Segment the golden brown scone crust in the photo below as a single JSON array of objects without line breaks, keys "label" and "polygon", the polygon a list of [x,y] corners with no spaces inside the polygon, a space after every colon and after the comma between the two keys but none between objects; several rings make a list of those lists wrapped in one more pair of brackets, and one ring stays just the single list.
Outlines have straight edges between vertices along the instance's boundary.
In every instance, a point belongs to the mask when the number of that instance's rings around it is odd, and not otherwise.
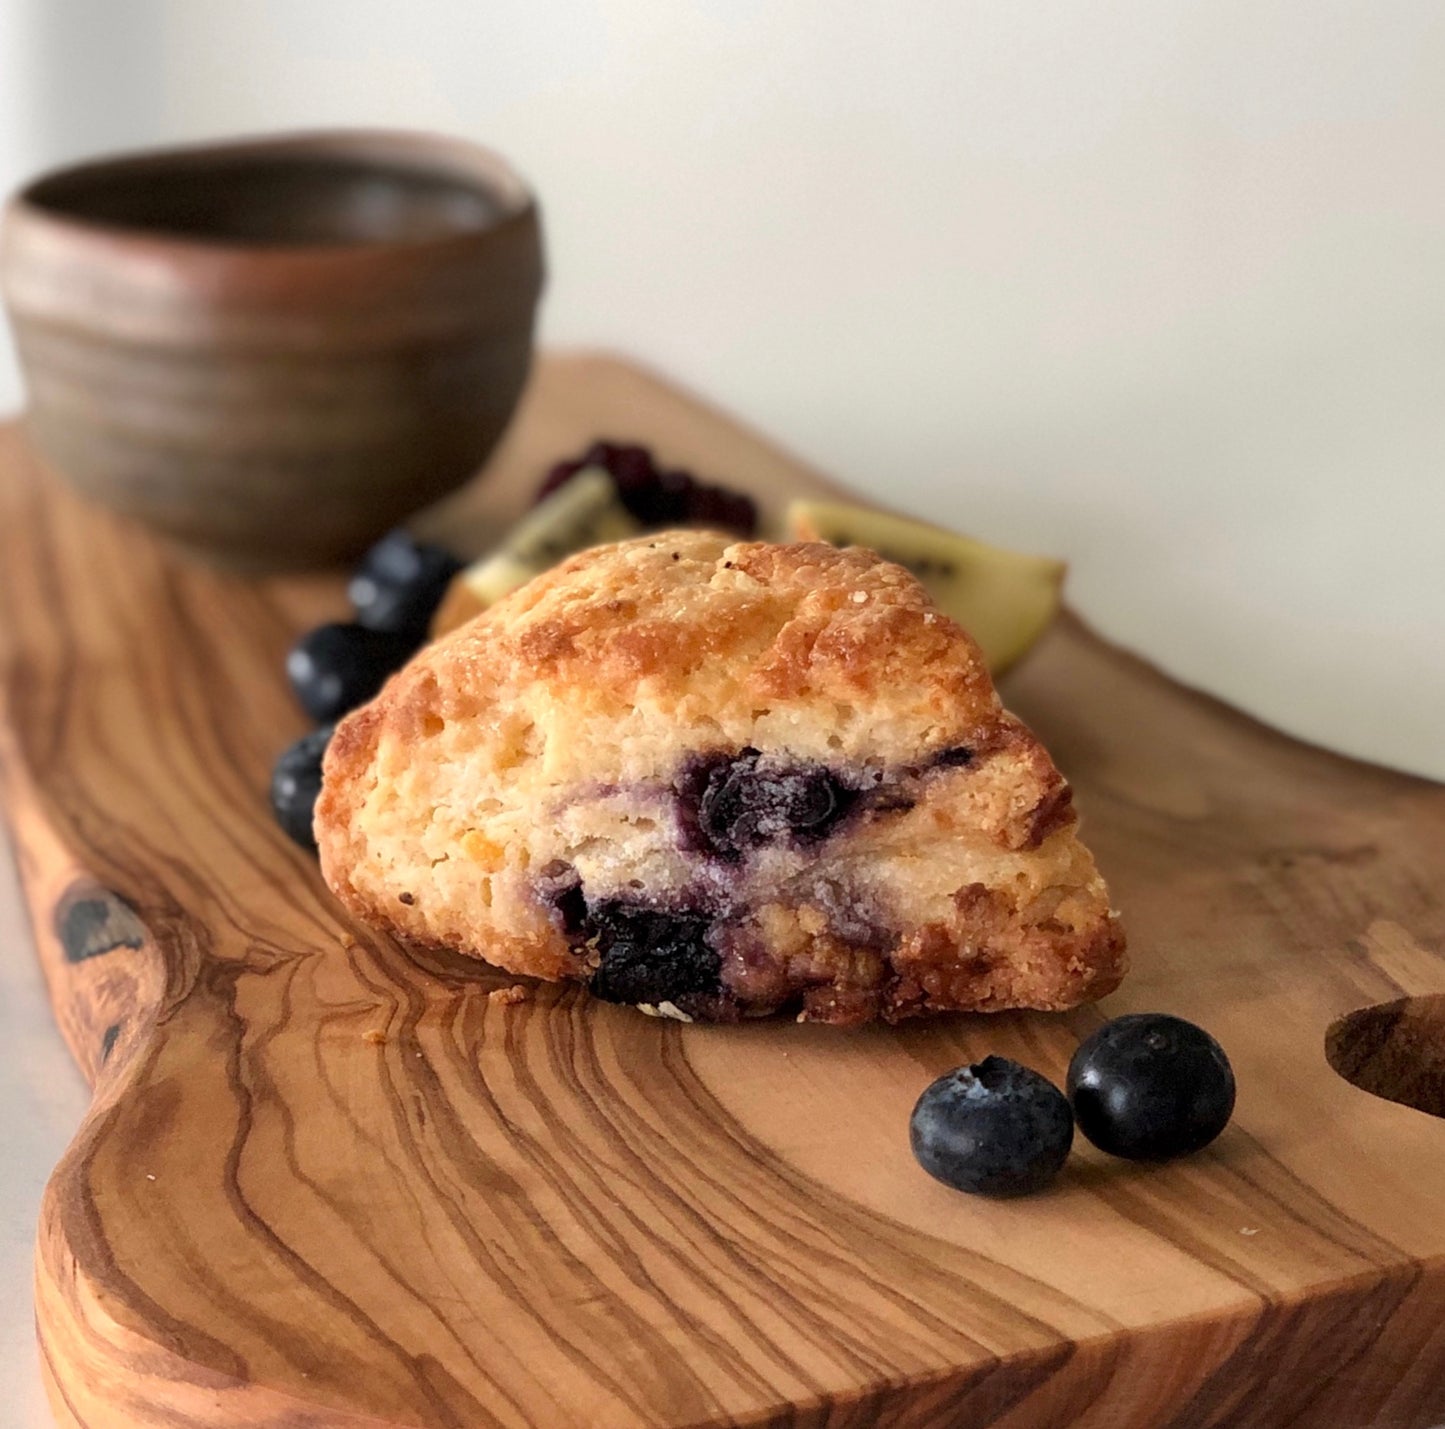
[{"label": "golden brown scone crust", "polygon": [[[818,1020],[853,1022],[949,1009],[1064,1008],[1113,989],[1123,971],[1123,938],[1090,855],[1077,839],[1070,790],[1035,737],[1001,707],[976,646],[906,571],[863,549],[739,542],[690,530],[651,535],[574,556],[417,656],[371,703],[341,722],[327,755],[315,826],[325,878],[358,917],[407,939],[453,947],[518,973],[590,981],[609,954],[594,925],[577,922],[582,902],[671,911],[707,921],[706,947],[718,964],[718,992],[669,1000],[664,1012],[722,1019],[785,1008]],[[821,840],[777,838],[729,856],[698,844],[687,770],[746,751],[770,767],[824,769],[849,789],[850,809]]]}]

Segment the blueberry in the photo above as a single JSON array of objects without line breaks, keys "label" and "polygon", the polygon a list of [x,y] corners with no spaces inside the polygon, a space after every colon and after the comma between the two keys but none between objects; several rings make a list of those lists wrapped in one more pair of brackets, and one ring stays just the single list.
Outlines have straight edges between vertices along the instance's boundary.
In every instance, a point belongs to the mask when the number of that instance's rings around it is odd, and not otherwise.
[{"label": "blueberry", "polygon": [[406,662],[417,642],[405,634],[372,630],[357,624],[324,624],[305,635],[290,649],[285,666],[296,696],[308,713],[319,722],[332,721],[376,695],[388,676]]},{"label": "blueberry", "polygon": [[720,992],[720,957],[705,941],[711,918],[700,914],[658,911],[610,900],[590,909],[588,927],[595,937],[600,963],[589,984],[592,994],[606,1001],[631,1004],[654,1004],[694,995],[711,995]]},{"label": "blueberry", "polygon": [[325,726],[303,736],[287,748],[278,758],[273,768],[270,795],[273,812],[280,827],[302,847],[314,850],[316,846],[312,825],[314,809],[322,784],[322,761],[335,726]]},{"label": "blueberry", "polygon": [[1067,1088],[1080,1131],[1106,1153],[1131,1159],[1163,1161],[1199,1150],[1217,1137],[1229,1121],[1235,1102],[1235,1081],[1229,1061],[1217,1041],[1204,1030],[1183,1019],[1163,1014],[1130,1014],[1106,1023],[1078,1047],[1068,1069]]},{"label": "blueberry", "polygon": [[824,766],[808,763],[792,763],[766,758],[755,748],[746,748],[734,757],[715,760],[694,770],[682,797],[696,799],[696,826],[711,850],[736,860],[745,849],[791,836],[807,841],[824,837],[850,807],[855,797]]},{"label": "blueberry", "polygon": [[366,553],[347,587],[359,624],[371,629],[407,633],[419,642],[425,636],[430,620],[462,562],[440,547],[417,541],[402,529],[387,534]]},{"label": "blueberry", "polygon": [[921,1095],[909,1121],[912,1151],[922,1168],[946,1185],[969,1193],[995,1197],[1017,1196],[1040,1190],[1053,1180],[1067,1159],[1073,1136],[1073,1117],[1064,1095],[1042,1075],[1011,1060],[991,1055],[976,1065],[960,1067],[936,1080]]}]

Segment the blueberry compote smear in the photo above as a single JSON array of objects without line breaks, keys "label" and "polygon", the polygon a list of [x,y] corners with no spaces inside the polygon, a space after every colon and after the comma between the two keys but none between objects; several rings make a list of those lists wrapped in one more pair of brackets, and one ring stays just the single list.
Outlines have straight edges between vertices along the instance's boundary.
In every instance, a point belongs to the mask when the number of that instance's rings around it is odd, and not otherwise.
[{"label": "blueberry compote smear", "polygon": [[606,1001],[630,1004],[656,1004],[694,995],[716,994],[719,990],[720,958],[705,940],[710,919],[703,915],[649,910],[617,901],[600,903],[590,910],[588,919],[601,961],[589,984],[592,994]]},{"label": "blueberry compote smear", "polygon": [[692,812],[701,841],[713,852],[734,861],[748,849],[789,837],[806,841],[824,838],[848,810],[856,796],[823,766],[809,763],[785,763],[767,759],[755,748],[745,748],[735,756],[720,756],[699,762],[679,780],[678,790],[686,808]]},{"label": "blueberry compote smear", "polygon": [[688,523],[716,527],[751,537],[757,529],[757,511],[754,502],[744,494],[704,482],[684,470],[660,470],[647,447],[599,440],[581,457],[556,464],[540,488],[536,499],[542,500],[585,468],[601,468],[611,476],[621,502],[631,515],[645,527],[662,528]]}]

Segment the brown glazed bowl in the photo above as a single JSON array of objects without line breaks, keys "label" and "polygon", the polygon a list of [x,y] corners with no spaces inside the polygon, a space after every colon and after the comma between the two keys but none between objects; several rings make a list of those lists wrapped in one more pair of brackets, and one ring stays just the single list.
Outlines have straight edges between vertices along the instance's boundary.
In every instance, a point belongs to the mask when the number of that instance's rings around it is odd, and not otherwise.
[{"label": "brown glazed bowl", "polygon": [[538,210],[528,189],[497,155],[469,143],[406,133],[343,131],[245,141],[117,158],[57,171],[27,186],[8,206],[0,269],[28,391],[30,433],[43,456],[85,493],[217,561],[254,565],[320,565],[352,556],[392,525],[466,481],[482,466],[511,416],[527,375],[543,268]]}]

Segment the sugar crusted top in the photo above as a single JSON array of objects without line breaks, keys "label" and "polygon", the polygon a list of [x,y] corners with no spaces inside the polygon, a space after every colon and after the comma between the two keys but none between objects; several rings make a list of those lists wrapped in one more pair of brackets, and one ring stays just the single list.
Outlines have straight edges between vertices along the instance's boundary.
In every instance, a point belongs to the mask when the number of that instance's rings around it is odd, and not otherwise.
[{"label": "sugar crusted top", "polygon": [[[737,543],[713,532],[679,531],[638,538],[576,555],[488,610],[413,661],[384,695],[388,726],[401,739],[417,736],[410,717],[476,720],[527,708],[563,738],[598,720],[624,722],[641,705],[666,718],[683,744],[708,745],[783,744],[802,754],[879,762],[924,757],[958,744],[982,741],[1003,715],[979,650],[907,571],[865,550],[814,544]],[[590,748],[579,777],[645,777],[662,771],[638,767],[638,749]],[[340,755],[350,741],[343,725]],[[553,758],[571,763],[559,747]]]}]

